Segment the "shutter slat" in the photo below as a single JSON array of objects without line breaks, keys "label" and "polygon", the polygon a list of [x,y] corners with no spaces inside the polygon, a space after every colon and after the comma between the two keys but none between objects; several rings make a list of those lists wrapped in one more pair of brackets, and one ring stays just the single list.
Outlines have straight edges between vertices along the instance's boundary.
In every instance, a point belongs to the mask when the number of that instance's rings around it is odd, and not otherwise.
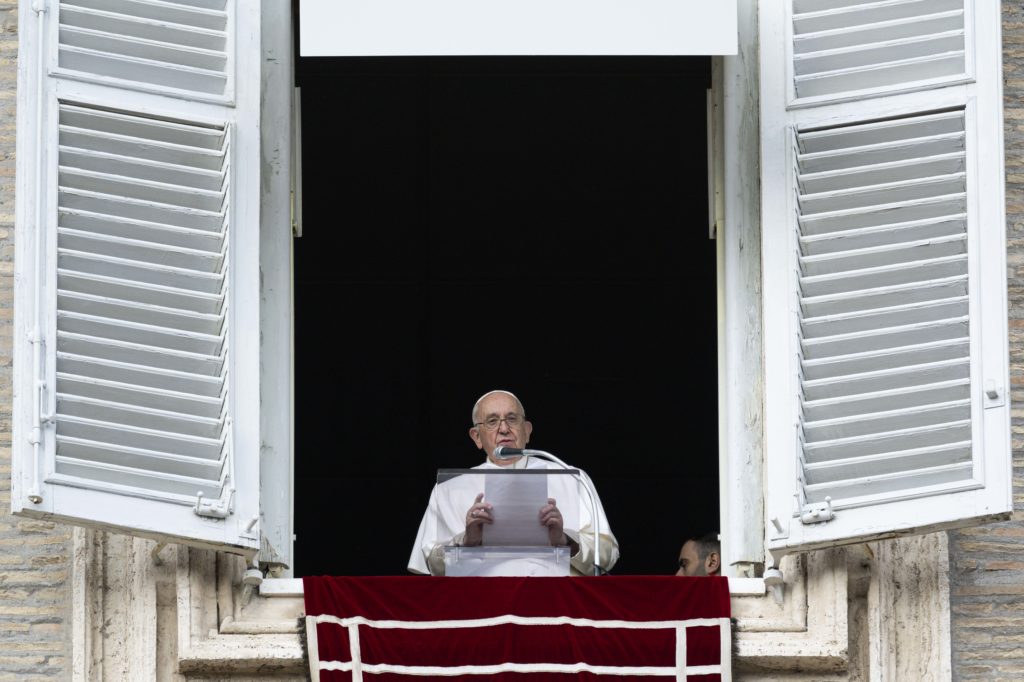
[{"label": "shutter slat", "polygon": [[95,275],[136,281],[140,284],[144,284],[209,294],[219,294],[223,287],[223,275],[218,273],[209,273],[153,263],[148,263],[110,256],[58,248],[58,267],[65,270],[78,272],[88,275]]},{"label": "shutter slat", "polygon": [[206,315],[157,306],[136,304],[118,299],[114,299],[58,290],[58,304],[62,311],[114,321],[126,320],[136,324],[195,333],[210,337],[221,337],[224,325],[224,318],[218,315]]},{"label": "shutter slat", "polygon": [[176,64],[202,69],[208,72],[223,73],[226,66],[226,54],[222,51],[206,49],[138,37],[130,37],[110,32],[70,26],[63,26],[60,30],[60,42],[70,47],[105,52],[110,51],[129,57],[147,58],[161,63]]},{"label": "shutter slat", "polygon": [[73,251],[106,255],[128,261],[157,263],[181,269],[205,273],[218,273],[223,262],[223,254],[219,252],[212,252],[197,248],[188,248],[147,242],[140,240],[99,234],[58,226],[58,235],[64,248]]},{"label": "shutter slat", "polygon": [[799,259],[807,276],[853,271],[904,263],[919,262],[966,254],[967,249],[966,235],[962,233],[943,237],[890,244],[860,249],[851,249],[813,256],[804,256]]},{"label": "shutter slat", "polygon": [[963,133],[929,135],[918,139],[902,140],[895,146],[891,142],[867,143],[852,149],[845,148],[800,154],[801,177],[813,177],[817,174],[848,172],[851,170],[868,167],[913,163],[915,158],[925,159],[939,157],[962,155],[965,145]]},{"label": "shutter slat", "polygon": [[93,399],[85,396],[57,394],[57,412],[61,414],[110,423],[126,422],[151,430],[171,432],[213,439],[220,436],[223,424],[222,419],[200,417],[163,410],[144,408],[139,406]]},{"label": "shutter slat", "polygon": [[804,402],[804,417],[809,422],[819,422],[825,420],[868,414],[872,412],[886,412],[906,407],[916,407],[953,401],[969,398],[969,380],[961,379],[887,391],[878,391],[870,393],[817,400],[809,400]]},{"label": "shutter slat", "polygon": [[145,408],[161,409],[206,418],[219,418],[224,408],[224,399],[184,394],[164,389],[150,388],[144,390],[129,384],[93,377],[79,376],[63,373],[57,375],[57,391],[70,395],[79,395],[98,400],[136,405]]},{"label": "shutter slat", "polygon": [[803,335],[805,339],[821,339],[865,332],[885,333],[886,330],[901,326],[940,322],[950,318],[965,318],[968,313],[968,298],[963,296],[957,298],[919,303],[812,318],[805,318],[803,326]]},{"label": "shutter slat", "polygon": [[125,177],[130,177],[136,180],[157,182],[171,186],[194,188],[216,193],[221,189],[223,182],[223,173],[218,169],[204,169],[150,160],[140,159],[136,156],[118,154],[92,149],[77,148],[71,145],[60,145],[60,152],[65,163],[79,169]]},{"label": "shutter slat", "polygon": [[913,282],[927,282],[961,276],[966,273],[968,265],[966,255],[955,255],[936,258],[928,260],[865,268],[843,272],[809,276],[800,278],[800,286],[805,296],[809,298],[877,288],[903,285]]},{"label": "shutter slat", "polygon": [[222,159],[226,142],[226,133],[223,127],[171,119],[155,119],[114,111],[93,109],[88,107],[68,103],[61,106],[59,131],[63,134],[73,134],[82,139],[92,139],[99,149],[122,143],[132,143],[146,146],[138,150],[140,157],[161,160],[161,155],[172,150],[189,153],[180,163],[201,163],[212,154]]},{"label": "shutter slat", "polygon": [[81,7],[64,0],[60,3],[61,26],[93,30],[144,39],[219,52],[223,52],[226,47],[225,34],[220,31],[156,20],[120,13],[99,11]]},{"label": "shutter slat", "polygon": [[850,209],[811,216],[802,216],[798,218],[801,234],[807,236],[824,234],[841,231],[884,226],[890,224],[942,218],[962,213],[966,210],[966,193],[958,193],[954,195],[931,198],[887,206]]},{"label": "shutter slat", "polygon": [[185,373],[207,376],[220,376],[224,369],[224,357],[182,352],[110,339],[66,332],[59,332],[57,336],[57,351],[86,356],[99,359],[117,360],[132,364],[147,366],[154,366]]},{"label": "shutter slat", "polygon": [[842,3],[837,7],[835,3],[821,4],[816,10],[803,3],[794,1],[794,25],[800,33],[845,29],[854,26],[864,26],[902,19],[917,20],[930,13],[961,10],[964,4],[957,0],[884,0],[871,2]]},{"label": "shutter slat", "polygon": [[797,52],[794,56],[794,67],[796,75],[827,72],[840,72],[846,69],[883,64],[894,61],[905,61],[945,53],[962,53],[965,46],[964,31],[957,29],[926,35],[914,35],[893,40],[855,44],[851,46],[837,46],[814,51]]},{"label": "shutter slat", "polygon": [[[859,395],[872,392],[884,391],[961,379],[969,376],[969,362],[966,352],[963,357],[955,355],[947,359],[908,365],[899,364],[881,369],[846,375],[838,375],[820,379],[803,381],[803,390],[805,401],[812,401],[842,396]],[[955,339],[956,346],[949,341],[950,354],[961,351],[966,342],[962,339]]]},{"label": "shutter slat", "polygon": [[91,460],[103,451],[102,447],[57,438],[56,474],[53,480],[74,486],[82,480],[90,480],[94,489],[109,490],[126,494],[157,498],[168,502],[194,505],[197,493],[201,492],[205,497],[216,499],[221,487],[220,482],[162,472],[151,473],[143,469],[137,469],[98,462]]},{"label": "shutter slat", "polygon": [[893,473],[897,473],[936,466],[942,466],[967,462],[971,461],[971,441],[962,441],[939,446],[901,451],[808,464],[805,468],[808,485],[818,485]]},{"label": "shutter slat", "polygon": [[60,66],[71,69],[116,76],[117,78],[144,83],[156,84],[164,88],[210,94],[220,94],[226,89],[226,74],[206,70],[181,66],[171,66],[157,61],[111,55],[98,51],[64,45],[60,53]]},{"label": "shutter slat", "polygon": [[847,125],[818,128],[801,131],[797,143],[801,155],[797,158],[801,168],[810,160],[808,155],[823,152],[832,152],[839,156],[856,156],[872,150],[881,151],[887,146],[906,150],[901,158],[926,155],[927,152],[914,152],[914,147],[923,141],[932,140],[947,143],[951,140],[963,140],[965,133],[962,110],[949,111]]},{"label": "shutter slat", "polygon": [[881,433],[854,436],[813,443],[805,443],[804,447],[806,462],[813,462],[867,455],[879,454],[890,451],[949,444],[969,439],[970,433],[970,420],[964,420],[933,425],[918,426]]},{"label": "shutter slat", "polygon": [[59,269],[58,274],[58,289],[72,291],[183,310],[206,314],[218,314],[222,309],[224,298],[220,293],[209,293],[136,281],[120,278]]},{"label": "shutter slat", "polygon": [[883,434],[904,429],[925,426],[940,425],[956,420],[970,419],[970,399],[963,399],[946,403],[919,405],[913,405],[892,410],[853,415],[818,421],[804,421],[804,435],[807,444],[829,441],[835,442],[850,437]]},{"label": "shutter slat", "polygon": [[221,211],[225,194],[219,190],[206,190],[167,183],[148,181],[125,176],[70,167],[61,165],[58,169],[58,182],[62,189],[80,190],[98,192],[129,200],[140,200],[178,209],[192,209],[215,215]]},{"label": "shutter slat", "polygon": [[207,6],[197,6],[189,2],[154,0],[63,0],[63,5],[104,12],[118,13],[140,19],[145,19],[211,30],[224,30],[228,18],[223,10],[223,2],[218,10]]},{"label": "shutter slat", "polygon": [[806,339],[803,343],[804,356],[811,359],[837,355],[845,355],[855,351],[876,350],[911,345],[939,339],[953,339],[969,337],[969,328],[967,316],[963,317],[894,326],[881,329],[854,332],[815,339]]},{"label": "shutter slat", "polygon": [[963,152],[954,151],[937,154],[932,154],[911,159],[900,159],[892,161],[864,163],[862,158],[853,158],[829,159],[837,164],[845,164],[838,167],[803,173],[797,177],[802,192],[810,195],[835,191],[847,191],[852,187],[864,187],[872,184],[905,182],[914,178],[924,178],[955,175],[965,173],[966,163]]},{"label": "shutter slat", "polygon": [[58,216],[58,225],[67,228],[100,235],[138,241],[142,243],[156,244],[201,252],[222,253],[225,246],[225,235],[180,227],[73,209],[62,209]]},{"label": "shutter slat", "polygon": [[167,205],[158,205],[148,201],[132,199],[107,193],[65,188],[59,188],[60,209],[82,210],[107,215],[217,233],[224,229],[224,214],[220,213]]},{"label": "shutter slat", "polygon": [[957,76],[965,72],[965,58],[963,52],[956,52],[875,65],[868,67],[854,68],[802,76],[795,78],[796,88],[801,97],[818,97],[888,86],[902,85],[909,82],[924,82]]},{"label": "shutter slat", "polygon": [[940,238],[965,233],[967,215],[961,213],[937,218],[834,232],[825,234],[800,236],[801,255],[809,256],[909,242]]},{"label": "shutter slat", "polygon": [[193,374],[161,368],[142,366],[134,364],[84,356],[65,352],[58,352],[57,356],[63,370],[69,373],[97,377],[118,382],[138,388],[157,388],[174,391],[185,394],[209,397],[221,397],[223,389],[221,377],[215,376]]},{"label": "shutter slat", "polygon": [[118,320],[87,315],[71,312],[58,311],[57,327],[58,331],[65,331],[88,335],[111,338],[117,340],[180,351],[210,355],[218,355],[223,345],[223,339],[219,336],[184,331],[133,322],[126,320]]},{"label": "shutter slat", "polygon": [[965,338],[935,341],[896,349],[884,349],[880,351],[866,351],[814,360],[804,360],[801,364],[802,374],[805,380],[805,391],[817,387],[818,383],[855,375],[870,375],[875,372],[880,372],[914,366],[926,366],[968,356],[968,342]]},{"label": "shutter slat", "polygon": [[[193,471],[200,467],[218,468],[224,445],[218,440],[149,430],[121,424],[112,424],[63,415],[57,425],[57,436],[82,440],[90,440],[97,443],[132,451],[139,462],[133,464],[104,460],[98,453],[94,461],[105,464],[117,464],[147,469],[155,472],[190,475],[187,471],[171,469],[172,463],[188,467]],[[104,447],[105,452],[111,452],[110,447]]]},{"label": "shutter slat", "polygon": [[882,474],[821,485],[810,485],[805,488],[808,502],[820,502],[834,494],[839,494],[848,499],[848,504],[853,507],[880,495],[891,494],[895,497],[903,496],[909,490],[917,489],[923,492],[938,492],[953,484],[972,484],[973,465],[970,461],[966,462],[932,467],[905,472]]},{"label": "shutter slat", "polygon": [[802,309],[807,319],[926,302],[959,297],[967,294],[967,275],[960,276],[918,283],[914,282],[900,285],[853,291],[837,294],[804,298],[802,302]]},{"label": "shutter slat", "polygon": [[873,207],[885,204],[903,204],[917,200],[962,193],[967,175],[961,172],[949,175],[926,178],[915,178],[904,181],[883,183],[869,186],[852,186],[844,190],[800,195],[801,211],[807,215]]},{"label": "shutter slat", "polygon": [[[156,455],[169,455],[162,460],[183,462],[197,459],[206,461],[194,464],[207,464],[220,461],[224,443],[217,439],[202,438],[146,429],[124,424],[108,423],[66,415],[60,415],[57,428],[58,436],[88,440],[109,445],[148,451]],[[158,465],[143,468],[160,470]],[[167,470],[166,473],[182,473]]]},{"label": "shutter slat", "polygon": [[960,8],[949,11],[921,14],[909,18],[875,22],[865,25],[818,31],[806,31],[795,35],[793,44],[795,54],[799,55],[830,50],[857,47],[883,41],[899,41],[921,36],[942,34],[962,31],[964,27],[963,12]]},{"label": "shutter slat", "polygon": [[[178,476],[203,481],[206,486],[212,486],[219,479],[220,463],[216,461],[178,456],[131,446],[108,443],[70,434],[58,434],[58,462],[63,458],[75,458],[84,463],[122,467],[139,471],[158,472],[165,476]],[[69,473],[65,468],[58,466],[58,471],[65,474]]]},{"label": "shutter slat", "polygon": [[[190,144],[158,140],[154,136],[144,137],[82,128],[69,125],[61,125],[59,139],[60,145],[81,150],[91,150],[134,159],[142,159],[154,164],[162,163],[180,167],[185,166],[196,170],[219,171],[223,168],[225,155],[220,134],[189,139]],[[181,130],[161,131],[165,133],[180,133]],[[150,133],[157,132],[151,128],[143,132]]]}]

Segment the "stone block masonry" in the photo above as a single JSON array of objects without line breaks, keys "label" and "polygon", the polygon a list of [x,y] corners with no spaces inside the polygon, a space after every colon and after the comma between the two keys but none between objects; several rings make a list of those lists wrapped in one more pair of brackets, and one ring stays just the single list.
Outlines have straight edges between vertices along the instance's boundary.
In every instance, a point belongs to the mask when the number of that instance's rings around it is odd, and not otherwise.
[{"label": "stone block masonry", "polygon": [[1016,2],[1003,2],[1004,118],[1006,188],[1009,327],[1013,450],[1014,454],[1014,516],[1012,521],[949,533],[953,680],[1024,680],[1024,6]]}]

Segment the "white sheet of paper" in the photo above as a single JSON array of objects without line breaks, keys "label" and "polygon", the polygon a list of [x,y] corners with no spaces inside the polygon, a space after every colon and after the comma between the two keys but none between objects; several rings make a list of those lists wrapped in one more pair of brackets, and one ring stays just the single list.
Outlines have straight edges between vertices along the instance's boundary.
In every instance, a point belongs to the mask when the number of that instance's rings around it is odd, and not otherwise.
[{"label": "white sheet of paper", "polygon": [[545,546],[549,545],[547,528],[540,525],[539,516],[540,509],[546,504],[548,495],[547,475],[533,474],[520,475],[485,475],[485,500],[493,506],[492,514],[493,523],[483,527],[483,544],[487,546]]}]

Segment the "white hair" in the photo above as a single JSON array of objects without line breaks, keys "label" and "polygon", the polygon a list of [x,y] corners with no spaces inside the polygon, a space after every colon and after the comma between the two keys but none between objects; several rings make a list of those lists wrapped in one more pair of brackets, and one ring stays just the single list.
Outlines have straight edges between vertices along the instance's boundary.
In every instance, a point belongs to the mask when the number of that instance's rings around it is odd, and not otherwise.
[{"label": "white hair", "polygon": [[477,422],[477,412],[480,405],[486,398],[494,394],[504,394],[512,398],[516,403],[520,412],[525,418],[525,410],[521,401],[512,393],[506,390],[497,389],[488,392],[482,395],[475,403],[472,409],[471,416],[471,423],[475,426]]}]

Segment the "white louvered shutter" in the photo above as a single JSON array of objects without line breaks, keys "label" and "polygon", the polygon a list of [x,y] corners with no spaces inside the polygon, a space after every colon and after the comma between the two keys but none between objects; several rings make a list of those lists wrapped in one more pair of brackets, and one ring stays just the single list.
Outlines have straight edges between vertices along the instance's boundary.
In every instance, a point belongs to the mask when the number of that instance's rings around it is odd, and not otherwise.
[{"label": "white louvered shutter", "polygon": [[259,4],[230,0],[51,0],[47,3],[22,2],[19,122],[16,384],[13,511],[246,553],[259,549],[258,274],[259,208]]},{"label": "white louvered shutter", "polygon": [[766,523],[768,548],[773,554],[975,523],[1005,516],[1013,508],[1011,499],[999,3],[964,0],[789,0],[784,3],[761,3],[762,214],[766,375]]}]

